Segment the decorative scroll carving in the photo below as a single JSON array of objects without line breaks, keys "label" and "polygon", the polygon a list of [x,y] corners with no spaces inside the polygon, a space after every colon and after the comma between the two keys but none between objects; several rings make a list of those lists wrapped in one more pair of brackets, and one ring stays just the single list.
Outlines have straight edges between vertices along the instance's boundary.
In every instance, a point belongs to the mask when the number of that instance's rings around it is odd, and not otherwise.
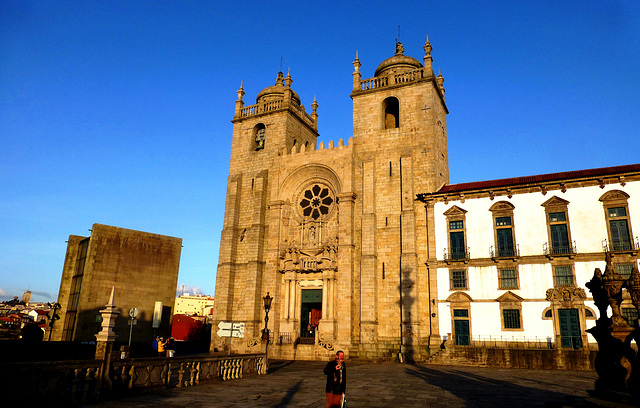
[{"label": "decorative scroll carving", "polygon": [[261,340],[261,338],[259,337],[252,337],[254,338],[250,338],[247,342],[247,347],[254,347],[260,344]]},{"label": "decorative scroll carving", "polygon": [[330,351],[334,351],[334,346],[332,342],[325,339],[324,338],[321,333],[318,333],[318,346],[322,347]]},{"label": "decorative scroll carving", "polygon": [[584,289],[577,287],[572,287],[568,288],[551,288],[546,291],[546,300],[551,301],[563,301],[586,300],[586,293]]}]

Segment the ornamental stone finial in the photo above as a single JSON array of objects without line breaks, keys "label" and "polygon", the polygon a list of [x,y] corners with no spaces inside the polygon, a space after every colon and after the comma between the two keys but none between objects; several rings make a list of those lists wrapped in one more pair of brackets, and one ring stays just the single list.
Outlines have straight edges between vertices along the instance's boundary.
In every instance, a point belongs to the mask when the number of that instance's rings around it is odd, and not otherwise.
[{"label": "ornamental stone finial", "polygon": [[353,91],[359,91],[360,89],[361,73],[360,75],[359,68],[362,66],[358,57],[358,52],[356,49],[356,57],[354,61],[353,62],[354,67],[354,71],[352,75],[353,77]]},{"label": "ornamental stone finial", "polygon": [[432,47],[429,41],[429,38],[427,33],[427,37],[426,42],[423,48],[425,52],[425,56],[429,57],[431,53],[432,49]]},{"label": "ornamental stone finial", "polygon": [[445,90],[443,85],[444,81],[444,78],[441,73],[440,69],[439,68],[439,73],[437,79],[438,86],[444,98]]},{"label": "ornamental stone finial", "polygon": [[282,72],[280,70],[277,75],[276,84],[274,85],[284,85],[284,77]]},{"label": "ornamental stone finial", "polygon": [[239,89],[237,91],[238,97],[238,101],[243,101],[243,97],[245,94],[243,87],[243,81],[241,81],[241,85]]},{"label": "ornamental stone finial", "polygon": [[285,80],[285,86],[290,87],[293,81],[290,74],[290,68],[289,66],[287,76]]},{"label": "ornamental stone finial", "polygon": [[423,58],[424,66],[426,75],[433,76],[432,60],[431,53],[432,48],[427,33],[427,37],[426,42],[424,46],[425,55]]},{"label": "ornamental stone finial", "polygon": [[358,50],[356,50],[356,56],[354,61],[353,62],[354,68],[354,72],[358,73],[361,66],[361,64],[358,55]]},{"label": "ornamental stone finial", "polygon": [[314,99],[311,105],[312,109],[311,117],[313,121],[313,126],[316,131],[317,129],[317,124],[318,116],[317,112],[318,104],[316,99],[316,95],[314,95]]},{"label": "ornamental stone finial", "polygon": [[398,55],[399,55],[403,54],[404,50],[403,45],[400,41],[396,42],[395,50],[395,54]]}]

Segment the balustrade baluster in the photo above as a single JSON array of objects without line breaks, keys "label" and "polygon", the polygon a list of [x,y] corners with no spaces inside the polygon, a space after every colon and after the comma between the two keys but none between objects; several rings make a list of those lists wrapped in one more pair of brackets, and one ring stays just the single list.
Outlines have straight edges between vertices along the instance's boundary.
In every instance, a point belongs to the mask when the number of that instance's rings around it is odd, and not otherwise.
[{"label": "balustrade baluster", "polygon": [[133,389],[133,386],[135,381],[137,377],[135,367],[136,366],[132,364],[129,373],[129,382],[128,387],[129,389]]},{"label": "balustrade baluster", "polygon": [[184,369],[184,364],[185,363],[181,362],[178,371],[178,382],[176,386],[178,387],[182,387],[183,385],[183,379],[185,370]]}]

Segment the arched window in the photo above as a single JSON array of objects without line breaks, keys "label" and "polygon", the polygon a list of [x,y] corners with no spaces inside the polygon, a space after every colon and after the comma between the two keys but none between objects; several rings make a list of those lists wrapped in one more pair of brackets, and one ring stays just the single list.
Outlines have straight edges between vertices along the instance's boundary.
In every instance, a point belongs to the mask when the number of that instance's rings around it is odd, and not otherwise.
[{"label": "arched window", "polygon": [[384,129],[391,129],[399,127],[399,102],[397,98],[393,97],[389,97],[383,101],[384,123]]},{"label": "arched window", "polygon": [[266,128],[263,123],[259,123],[253,127],[253,150],[257,151],[264,149],[265,139]]}]

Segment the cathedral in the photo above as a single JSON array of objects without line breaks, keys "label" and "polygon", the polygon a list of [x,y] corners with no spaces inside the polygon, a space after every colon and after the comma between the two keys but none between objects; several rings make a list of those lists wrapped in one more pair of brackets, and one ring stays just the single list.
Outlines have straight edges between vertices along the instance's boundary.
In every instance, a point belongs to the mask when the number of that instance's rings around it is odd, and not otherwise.
[{"label": "cathedral", "polygon": [[[214,326],[221,322],[244,323],[243,337],[212,337],[211,351],[260,352],[265,325],[269,336],[269,357],[287,359],[326,359],[341,349],[349,358],[423,360],[446,345],[471,345],[488,338],[542,338],[545,342],[572,347],[589,347],[584,331],[593,315],[593,302],[582,289],[596,266],[601,267],[614,254],[623,271],[637,269],[638,241],[631,233],[632,217],[639,217],[640,165],[453,185],[449,183],[444,77],[433,72],[430,42],[427,37],[421,61],[404,54],[403,44],[397,42],[394,55],[379,64],[372,78],[362,78],[358,53],[353,63],[353,136],[347,141],[318,143],[318,104],[314,99],[309,113],[293,89],[291,74],[278,73],[275,84],[260,91],[254,104],[246,105],[241,84],[235,106],[230,167],[215,293]],[[265,320],[266,296],[273,299]],[[575,245],[585,235],[584,248]]]}]

